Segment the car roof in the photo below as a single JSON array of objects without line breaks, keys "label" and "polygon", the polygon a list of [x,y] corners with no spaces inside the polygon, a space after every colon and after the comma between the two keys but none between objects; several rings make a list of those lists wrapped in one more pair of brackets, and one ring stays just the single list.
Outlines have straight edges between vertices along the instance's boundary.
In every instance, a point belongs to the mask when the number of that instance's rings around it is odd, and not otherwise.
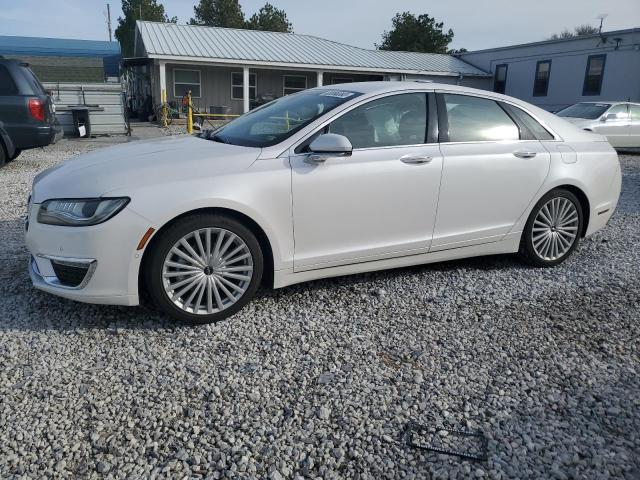
[{"label": "car roof", "polygon": [[339,88],[364,94],[379,93],[412,90],[431,90],[442,89],[473,93],[493,93],[493,92],[455,85],[417,80],[419,81],[386,81],[356,82],[343,84],[327,85],[315,88],[322,89],[334,89]]},{"label": "car roof", "polygon": [[622,104],[627,104],[627,103],[636,105],[640,105],[640,103],[633,102],[627,101],[608,101],[605,100],[601,101],[589,101],[579,102],[577,103],[586,104],[609,104],[613,105]]}]

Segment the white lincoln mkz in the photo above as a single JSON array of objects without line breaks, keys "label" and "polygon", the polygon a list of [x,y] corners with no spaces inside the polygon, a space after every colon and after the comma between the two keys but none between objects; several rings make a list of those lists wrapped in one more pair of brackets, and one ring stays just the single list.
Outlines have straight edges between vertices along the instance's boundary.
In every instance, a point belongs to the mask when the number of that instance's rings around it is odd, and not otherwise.
[{"label": "white lincoln mkz", "polygon": [[524,102],[498,94],[451,85],[399,82],[374,82],[321,87],[286,96],[254,110],[219,129],[196,136],[179,136],[121,145],[81,155],[35,177],[26,224],[32,282],[41,290],[82,302],[137,306],[143,291],[158,307],[179,320],[194,323],[213,322],[233,314],[249,301],[262,281],[276,288],[313,279],[482,255],[516,253],[534,266],[553,266],[567,259],[582,238],[604,227],[615,209],[621,188],[621,173],[617,155],[604,137],[579,129],[564,120]]}]

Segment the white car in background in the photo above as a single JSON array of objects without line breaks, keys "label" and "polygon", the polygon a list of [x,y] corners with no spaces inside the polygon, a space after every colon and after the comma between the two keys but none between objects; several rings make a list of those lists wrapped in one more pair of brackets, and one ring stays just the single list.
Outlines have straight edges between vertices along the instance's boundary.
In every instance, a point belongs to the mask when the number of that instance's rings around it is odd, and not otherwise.
[{"label": "white car in background", "polygon": [[402,82],[372,82],[314,88],[275,100],[212,132],[126,144],[81,155],[38,175],[34,180],[27,221],[26,243],[31,254],[30,274],[36,288],[77,301],[136,306],[144,289],[156,305],[174,318],[195,324],[217,321],[235,313],[249,301],[262,281],[276,288],[308,280],[483,255],[517,253],[526,261],[540,267],[554,266],[565,260],[576,248],[581,238],[604,228],[616,207],[621,187],[621,173],[617,155],[604,137],[585,132],[556,116],[516,99],[485,91],[449,85]]},{"label": "white car in background", "polygon": [[594,132],[606,136],[612,146],[618,148],[640,148],[640,104],[627,102],[580,102],[557,112],[557,115],[585,130]]}]

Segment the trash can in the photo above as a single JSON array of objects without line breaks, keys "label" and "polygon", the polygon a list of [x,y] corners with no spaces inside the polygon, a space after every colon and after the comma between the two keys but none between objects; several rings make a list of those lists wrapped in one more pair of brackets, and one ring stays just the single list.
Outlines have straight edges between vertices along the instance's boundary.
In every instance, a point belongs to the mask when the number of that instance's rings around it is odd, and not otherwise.
[{"label": "trash can", "polygon": [[210,105],[209,108],[209,114],[224,115],[228,114],[230,110],[230,106]]},{"label": "trash can", "polygon": [[85,106],[75,106],[71,108],[72,112],[74,127],[78,137],[90,137],[91,133],[91,126],[90,119],[89,108]]}]

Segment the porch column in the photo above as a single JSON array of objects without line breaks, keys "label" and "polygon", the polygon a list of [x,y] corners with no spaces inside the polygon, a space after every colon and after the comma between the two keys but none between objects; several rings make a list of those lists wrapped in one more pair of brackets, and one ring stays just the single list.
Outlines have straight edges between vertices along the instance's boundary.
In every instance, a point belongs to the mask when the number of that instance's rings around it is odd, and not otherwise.
[{"label": "porch column", "polygon": [[248,112],[250,108],[249,89],[250,80],[249,71],[249,67],[245,66],[243,69],[243,109],[244,113]]},{"label": "porch column", "polygon": [[318,87],[323,86],[323,72],[321,71],[317,71],[317,85]]},{"label": "porch column", "polygon": [[166,62],[160,60],[159,65],[159,75],[160,99],[155,99],[154,102],[158,102],[158,100],[162,101],[162,102],[166,101],[167,97],[166,86]]}]

